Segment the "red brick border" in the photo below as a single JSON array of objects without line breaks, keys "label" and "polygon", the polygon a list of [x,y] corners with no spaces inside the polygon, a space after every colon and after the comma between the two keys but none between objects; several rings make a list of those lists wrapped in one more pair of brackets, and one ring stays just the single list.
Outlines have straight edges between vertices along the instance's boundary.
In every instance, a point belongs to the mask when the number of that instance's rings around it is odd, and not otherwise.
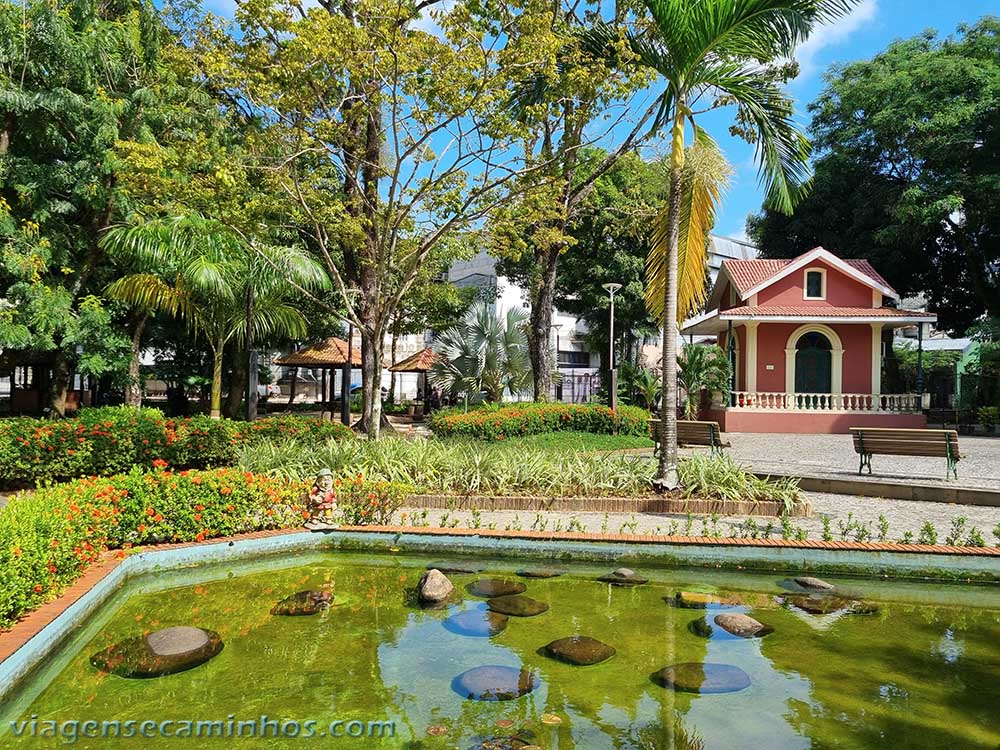
[{"label": "red brick border", "polygon": [[[355,533],[372,533],[474,537],[547,541],[569,541],[603,543],[660,544],[706,546],[876,552],[885,552],[1000,557],[1000,547],[961,547],[942,545],[900,544],[895,543],[768,539],[756,539],[561,532],[390,526],[342,526],[334,530]],[[0,663],[7,658],[42,630],[122,563],[116,552],[108,552],[59,596],[27,614],[8,631],[0,632]],[[307,529],[295,528],[260,531],[197,542],[157,545],[135,549],[141,552],[227,544],[231,542],[303,533]]]}]

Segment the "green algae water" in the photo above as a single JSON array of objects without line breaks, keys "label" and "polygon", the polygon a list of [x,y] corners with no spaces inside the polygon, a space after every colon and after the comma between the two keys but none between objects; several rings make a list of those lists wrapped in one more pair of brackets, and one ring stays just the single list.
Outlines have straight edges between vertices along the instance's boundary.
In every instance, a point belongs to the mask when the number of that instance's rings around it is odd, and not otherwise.
[{"label": "green algae water", "polygon": [[[628,588],[595,581],[614,566],[566,565],[564,575],[548,579],[518,578],[514,572],[535,563],[477,560],[481,573],[448,573],[456,592],[442,609],[420,609],[412,591],[431,558],[332,552],[165,573],[132,581],[0,708],[0,749],[9,750],[68,747],[107,750],[316,750],[497,749],[808,748],[997,748],[1000,743],[1000,593],[995,588],[829,579],[852,606],[815,606],[816,614],[789,604],[786,576],[678,569],[636,569],[649,583]],[[214,658],[189,670],[151,679],[131,679],[98,671],[89,659],[118,641],[181,624],[218,632],[225,646]],[[525,584],[524,595],[549,606],[534,617],[510,617],[497,633],[475,629],[487,600],[469,594],[466,587],[483,578],[505,578]],[[654,673],[676,664],[722,665],[749,679],[733,693],[680,692],[653,680]],[[531,677],[519,684],[534,689],[519,697],[496,701],[471,700],[458,677],[482,666],[507,667]],[[545,644],[572,636],[589,636],[616,650],[612,658],[586,667],[565,663],[544,654]],[[330,591],[331,606],[315,616],[283,617],[270,614],[277,600],[308,588]],[[719,613],[745,613],[774,630],[761,638],[737,638],[713,624]],[[722,601],[705,609],[682,608],[673,601],[678,591],[710,593]],[[89,720],[110,736],[86,737],[82,725]],[[136,736],[122,735],[130,721]]]}]

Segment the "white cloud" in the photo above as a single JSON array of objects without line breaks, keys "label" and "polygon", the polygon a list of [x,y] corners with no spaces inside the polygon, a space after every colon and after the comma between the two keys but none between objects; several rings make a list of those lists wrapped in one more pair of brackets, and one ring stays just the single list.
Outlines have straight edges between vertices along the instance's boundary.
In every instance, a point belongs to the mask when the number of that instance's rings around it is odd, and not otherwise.
[{"label": "white cloud", "polygon": [[835,46],[845,41],[852,35],[873,21],[878,12],[877,0],[862,0],[850,13],[833,22],[816,28],[806,41],[797,48],[795,56],[800,65],[800,73],[797,80],[802,80],[813,75],[818,67],[817,58],[821,52],[827,48]]}]

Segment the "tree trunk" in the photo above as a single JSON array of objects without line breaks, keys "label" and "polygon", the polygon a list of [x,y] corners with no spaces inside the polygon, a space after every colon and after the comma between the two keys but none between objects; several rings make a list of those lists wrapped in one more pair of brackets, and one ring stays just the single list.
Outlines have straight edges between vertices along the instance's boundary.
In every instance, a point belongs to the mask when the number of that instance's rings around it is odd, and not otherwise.
[{"label": "tree trunk", "polygon": [[62,349],[56,349],[52,367],[52,377],[49,383],[49,405],[51,409],[51,416],[65,417],[66,413],[70,380],[70,370],[68,358]]},{"label": "tree trunk", "polygon": [[[399,328],[397,324],[392,328],[391,341],[391,363],[394,364],[397,359],[397,350],[399,334]],[[390,375],[390,384],[388,394],[388,401],[391,405],[396,403],[396,394],[397,376],[395,372],[391,370]]]},{"label": "tree trunk", "polygon": [[366,432],[370,440],[376,440],[380,437],[381,421],[381,376],[383,356],[381,330],[372,336],[362,333],[361,345],[362,365],[362,382],[363,404],[362,416],[358,426],[361,431]]},{"label": "tree trunk", "polygon": [[554,367],[551,344],[551,332],[557,265],[560,248],[556,247],[545,251],[539,261],[539,272],[531,284],[531,312],[529,320],[528,342],[529,354],[533,372],[533,395],[535,401],[549,401],[552,396],[552,374]]},{"label": "tree trunk", "polygon": [[254,289],[252,283],[247,288],[246,324],[247,356],[244,360],[247,370],[246,387],[247,421],[252,422],[256,420],[258,409],[258,357],[254,345],[253,335],[254,321]]},{"label": "tree trunk", "polygon": [[684,161],[684,100],[679,98],[674,104],[676,114],[672,130],[667,267],[664,288],[664,308],[662,324],[662,353],[661,440],[656,485],[659,490],[672,490],[679,487],[677,431],[677,332],[678,252],[682,173]]},{"label": "tree trunk", "polygon": [[292,372],[289,397],[287,403],[287,409],[291,410],[293,406],[296,395],[298,382],[299,368],[295,367]]},{"label": "tree trunk", "polygon": [[227,395],[223,407],[223,414],[226,418],[234,419],[239,416],[247,384],[247,354],[242,346],[232,354],[232,366],[230,371]]},{"label": "tree trunk", "polygon": [[220,419],[221,415],[221,394],[223,367],[224,341],[221,337],[212,344],[213,364],[210,403],[210,417],[213,419]]},{"label": "tree trunk", "polygon": [[128,371],[128,380],[125,391],[125,405],[137,408],[141,407],[143,390],[140,376],[141,354],[141,343],[143,331],[148,318],[148,314],[136,312],[133,317],[131,348],[131,353]]}]

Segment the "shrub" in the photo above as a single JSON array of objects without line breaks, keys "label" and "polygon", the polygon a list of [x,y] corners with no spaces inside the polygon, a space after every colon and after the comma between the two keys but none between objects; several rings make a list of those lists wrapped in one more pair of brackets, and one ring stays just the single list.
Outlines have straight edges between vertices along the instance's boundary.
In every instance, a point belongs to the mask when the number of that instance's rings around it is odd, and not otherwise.
[{"label": "shrub", "polygon": [[233,463],[238,446],[261,439],[288,437],[318,441],[341,438],[351,433],[348,427],[314,418],[293,416],[269,417],[250,424],[201,416],[169,420],[159,410],[122,407],[83,409],[77,418],[60,420],[21,418],[0,420],[0,486],[30,486],[45,480],[61,480],[84,476],[103,476],[127,471],[134,466],[150,467],[157,458],[174,467],[199,468]]},{"label": "shrub", "polygon": [[335,490],[342,523],[350,525],[387,525],[391,523],[395,514],[402,506],[405,500],[413,491],[412,487],[403,483],[382,481],[374,482],[365,482],[362,474],[357,474],[353,479],[345,480],[339,479],[335,481]]},{"label": "shrub", "polygon": [[678,468],[685,496],[727,501],[744,501],[757,502],[770,501],[783,503],[785,513],[791,513],[801,500],[801,491],[796,480],[792,478],[768,479],[761,478],[737,464],[728,456],[713,456],[705,454],[695,454],[680,461]]},{"label": "shrub", "polygon": [[514,403],[491,408],[485,407],[464,413],[454,410],[438,412],[431,417],[430,426],[436,435],[442,437],[460,436],[484,440],[497,440],[556,431],[576,431],[600,434],[614,434],[649,436],[648,411],[632,406],[620,406],[615,411],[606,406],[593,404],[537,403]]},{"label": "shrub", "polygon": [[15,496],[0,515],[0,628],[8,627],[27,611],[53,597],[73,581],[107,549],[125,550],[137,545],[164,542],[188,542],[258,530],[292,526],[302,522],[305,486],[233,469],[172,472],[161,467],[149,473],[137,469],[115,477],[83,479]]},{"label": "shrub", "polygon": [[979,408],[977,416],[979,424],[987,428],[992,428],[1000,423],[1000,407],[994,406],[986,406]]}]

